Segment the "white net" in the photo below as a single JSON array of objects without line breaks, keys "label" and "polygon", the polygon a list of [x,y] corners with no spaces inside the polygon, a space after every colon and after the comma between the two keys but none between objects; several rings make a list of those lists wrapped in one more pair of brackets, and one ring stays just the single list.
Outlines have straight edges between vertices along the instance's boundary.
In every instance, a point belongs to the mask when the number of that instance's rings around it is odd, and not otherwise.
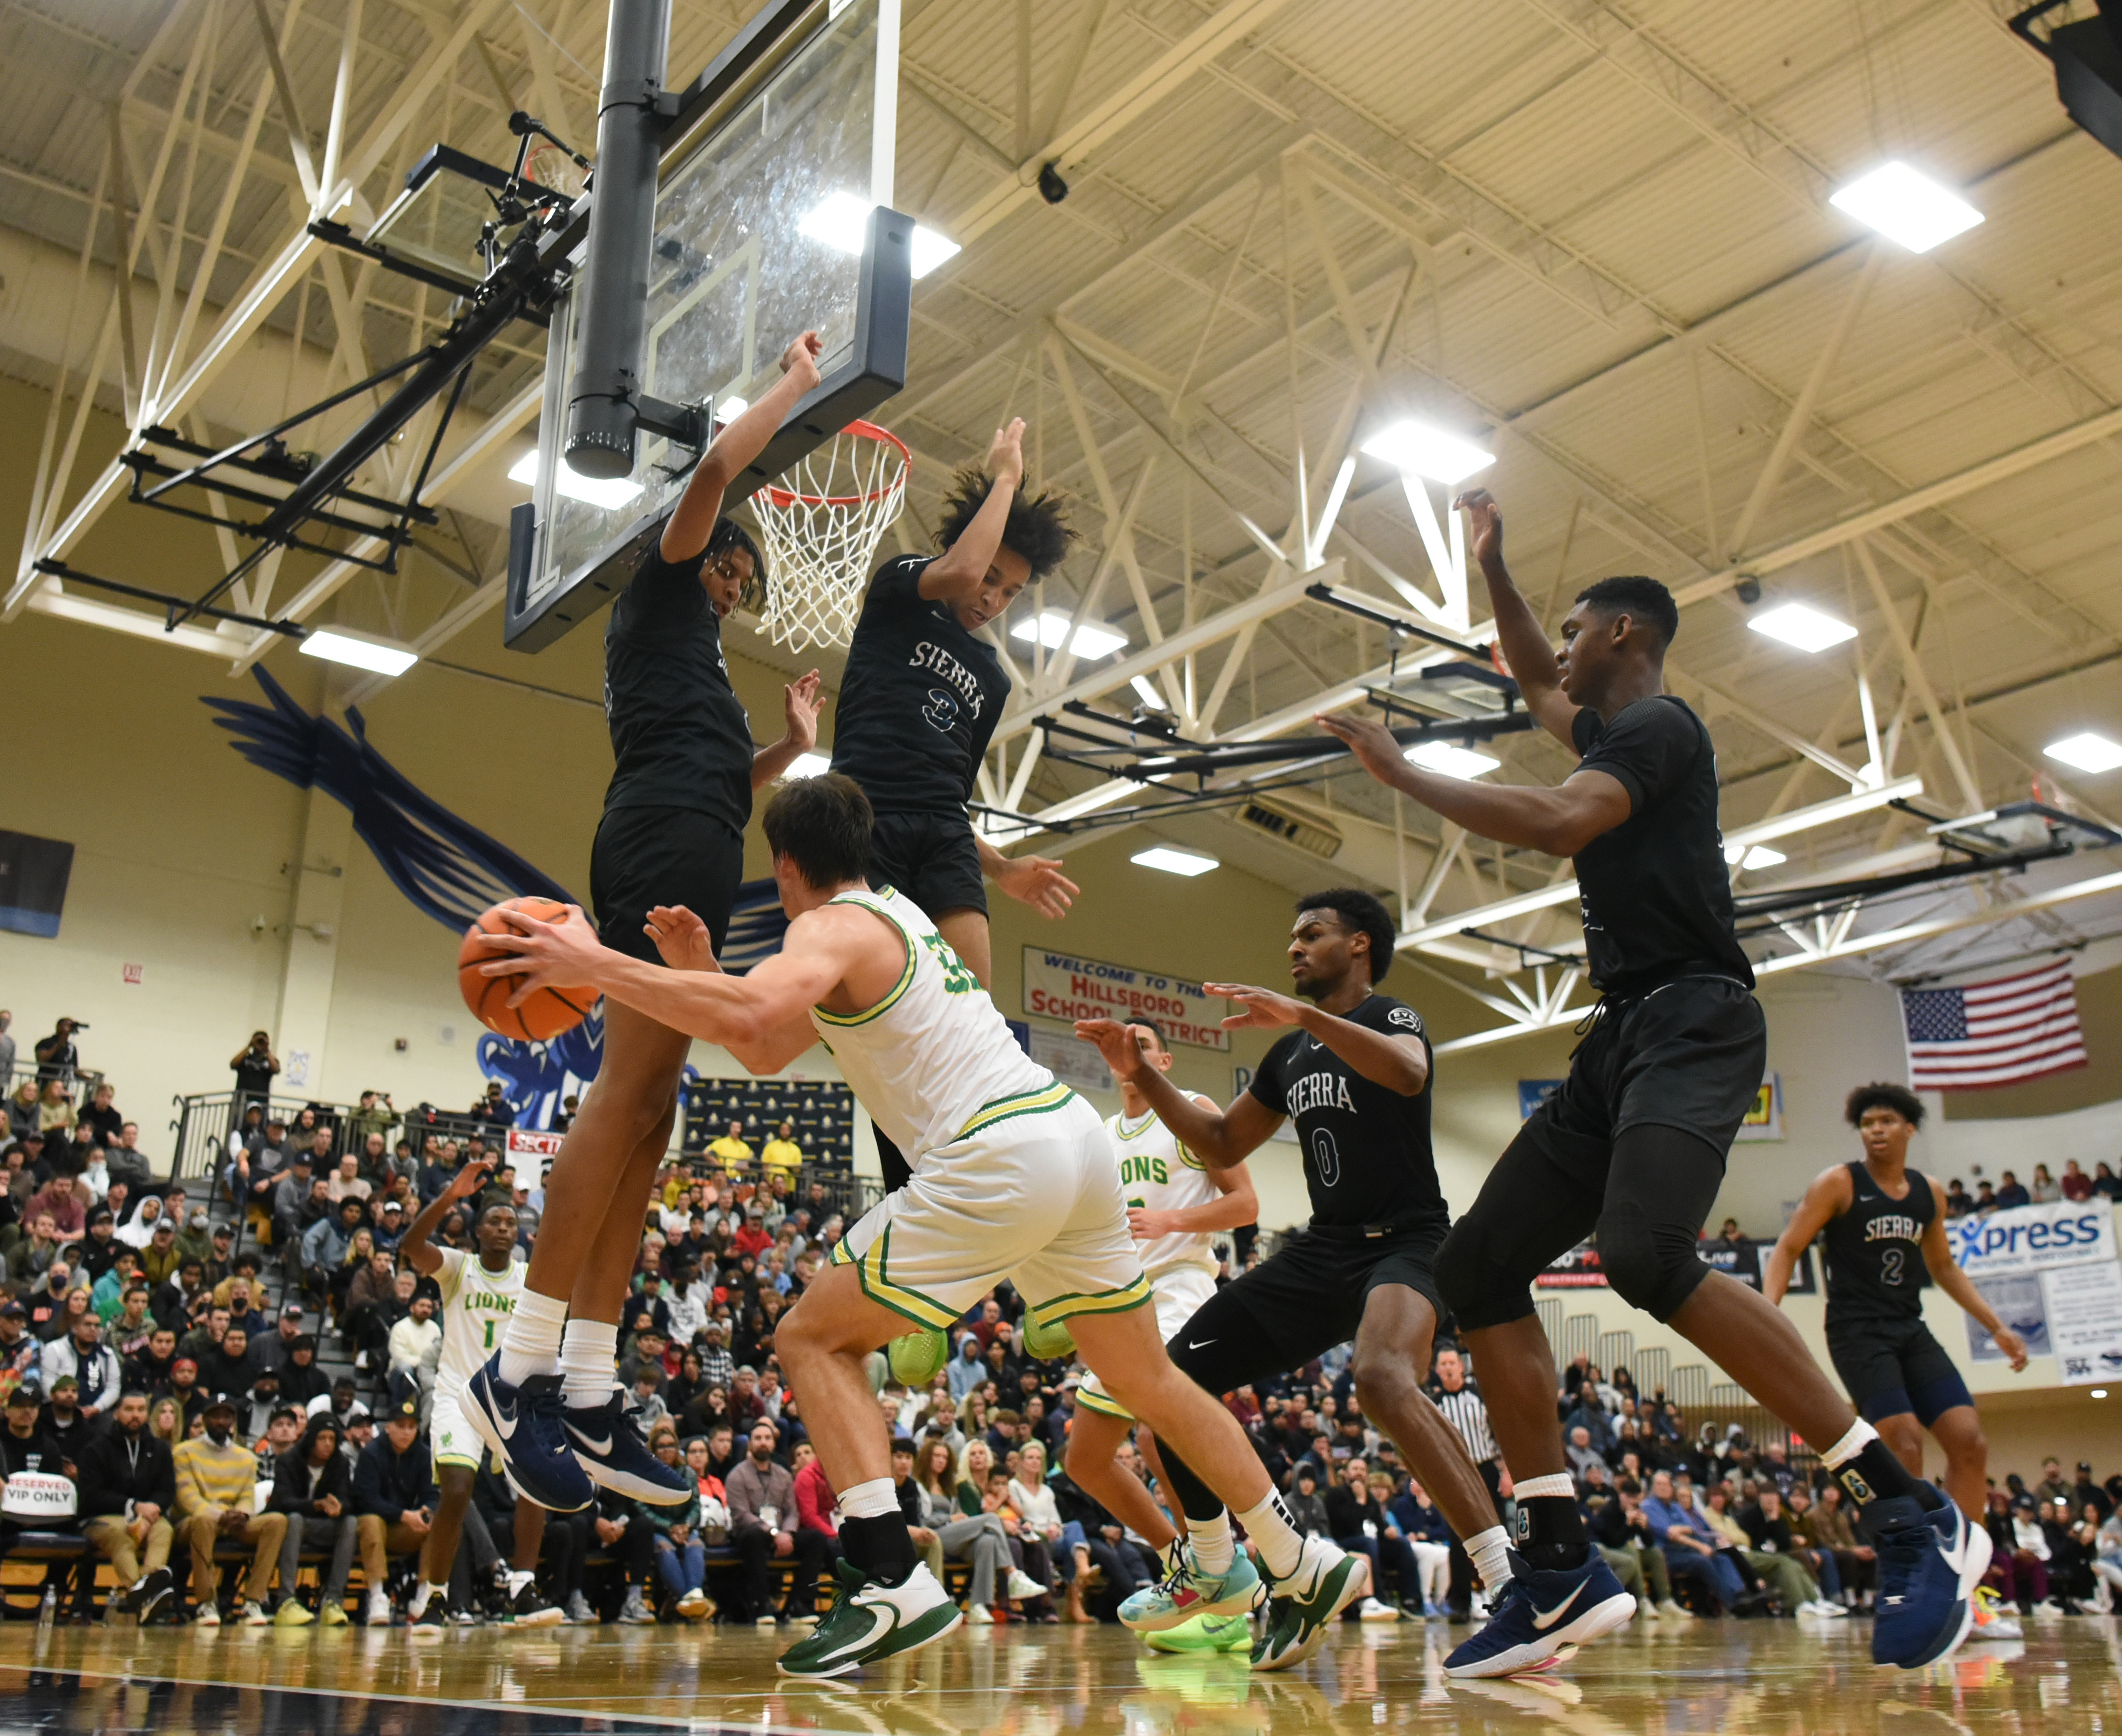
[{"label": "white net", "polygon": [[768,556],[769,578],[761,630],[795,652],[821,643],[844,647],[851,640],[879,538],[901,511],[910,461],[904,443],[876,424],[857,420],[751,499]]}]

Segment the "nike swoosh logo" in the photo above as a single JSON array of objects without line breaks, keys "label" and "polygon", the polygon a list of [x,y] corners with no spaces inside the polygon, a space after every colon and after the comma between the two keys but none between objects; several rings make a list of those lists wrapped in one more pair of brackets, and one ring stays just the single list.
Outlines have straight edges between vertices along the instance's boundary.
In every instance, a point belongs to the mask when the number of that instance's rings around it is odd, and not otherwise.
[{"label": "nike swoosh logo", "polygon": [[614,1443],[612,1438],[608,1435],[600,1439],[593,1439],[570,1425],[568,1431],[580,1445],[595,1455],[609,1456],[613,1451]]},{"label": "nike swoosh logo", "polygon": [[871,1617],[872,1626],[867,1634],[840,1648],[838,1655],[844,1655],[865,1649],[880,1640],[898,1624],[898,1612],[890,1605],[872,1605],[867,1613]]},{"label": "nike swoosh logo", "polygon": [[492,1394],[489,1387],[485,1408],[496,1431],[504,1441],[512,1439],[516,1425],[516,1418],[512,1411],[504,1411],[498,1398]]},{"label": "nike swoosh logo", "polygon": [[1957,1529],[1957,1547],[1949,1547],[1941,1540],[1938,1547],[1941,1556],[1956,1576],[1964,1570],[1969,1547],[1968,1529],[1963,1521]]},{"label": "nike swoosh logo", "polygon": [[1562,1618],[1577,1601],[1585,1588],[1581,1581],[1562,1603],[1548,1611],[1535,1611],[1533,1619],[1535,1629],[1544,1631]]},{"label": "nike swoosh logo", "polygon": [[1185,1347],[1190,1350],[1204,1348],[1218,1341],[1213,1340],[1198,1341],[1190,1341]]}]

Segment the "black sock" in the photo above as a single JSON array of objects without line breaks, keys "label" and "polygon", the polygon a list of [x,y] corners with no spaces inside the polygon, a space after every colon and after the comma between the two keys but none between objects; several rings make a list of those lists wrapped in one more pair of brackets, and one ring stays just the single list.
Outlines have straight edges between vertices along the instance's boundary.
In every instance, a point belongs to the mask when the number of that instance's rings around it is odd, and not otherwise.
[{"label": "black sock", "polygon": [[1938,1509],[1945,1501],[1933,1484],[1912,1476],[1882,1440],[1876,1438],[1866,1444],[1857,1456],[1832,1472],[1853,1504],[1861,1509],[1877,1500],[1914,1497],[1927,1511]]},{"label": "black sock", "polygon": [[895,1143],[873,1124],[872,1131],[886,1193],[894,1192],[906,1186],[911,1179],[911,1166]]},{"label": "black sock", "polygon": [[871,1518],[842,1518],[838,1533],[845,1558],[853,1565],[890,1588],[902,1584],[917,1565],[917,1559],[904,1516],[896,1513]]},{"label": "black sock", "polygon": [[1540,1570],[1568,1570],[1582,1565],[1588,1557],[1589,1544],[1581,1511],[1573,1497],[1545,1496],[1519,1500],[1517,1508],[1517,1546],[1530,1565]]},{"label": "black sock", "polygon": [[1207,1486],[1162,1437],[1158,1438],[1159,1454],[1165,1468],[1170,1493],[1190,1522],[1212,1521],[1225,1512],[1225,1503]]}]

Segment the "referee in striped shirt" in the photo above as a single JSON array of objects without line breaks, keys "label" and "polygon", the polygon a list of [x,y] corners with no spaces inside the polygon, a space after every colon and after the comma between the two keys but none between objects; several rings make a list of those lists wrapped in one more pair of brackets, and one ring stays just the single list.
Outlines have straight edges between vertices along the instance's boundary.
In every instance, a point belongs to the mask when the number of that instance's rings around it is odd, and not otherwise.
[{"label": "referee in striped shirt", "polygon": [[[1461,1438],[1489,1492],[1500,1524],[1508,1525],[1503,1506],[1504,1468],[1484,1401],[1467,1378],[1464,1359],[1458,1350],[1447,1345],[1437,1351],[1430,1393],[1438,1409]],[[1450,1584],[1447,1597],[1452,1621],[1468,1618],[1475,1585],[1471,1563],[1460,1541],[1455,1537],[1450,1554]]]}]

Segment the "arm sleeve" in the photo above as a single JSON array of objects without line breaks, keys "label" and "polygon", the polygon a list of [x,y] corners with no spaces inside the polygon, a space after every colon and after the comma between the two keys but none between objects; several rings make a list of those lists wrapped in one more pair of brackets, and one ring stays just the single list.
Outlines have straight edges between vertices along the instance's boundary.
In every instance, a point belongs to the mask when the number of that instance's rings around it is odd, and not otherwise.
[{"label": "arm sleeve", "polygon": [[1582,752],[1579,770],[1598,770],[1620,781],[1630,798],[1634,814],[1657,802],[1678,784],[1694,761],[1701,744],[1692,716],[1678,704],[1658,695],[1634,702],[1601,728],[1596,712],[1580,710],[1573,731]]}]

